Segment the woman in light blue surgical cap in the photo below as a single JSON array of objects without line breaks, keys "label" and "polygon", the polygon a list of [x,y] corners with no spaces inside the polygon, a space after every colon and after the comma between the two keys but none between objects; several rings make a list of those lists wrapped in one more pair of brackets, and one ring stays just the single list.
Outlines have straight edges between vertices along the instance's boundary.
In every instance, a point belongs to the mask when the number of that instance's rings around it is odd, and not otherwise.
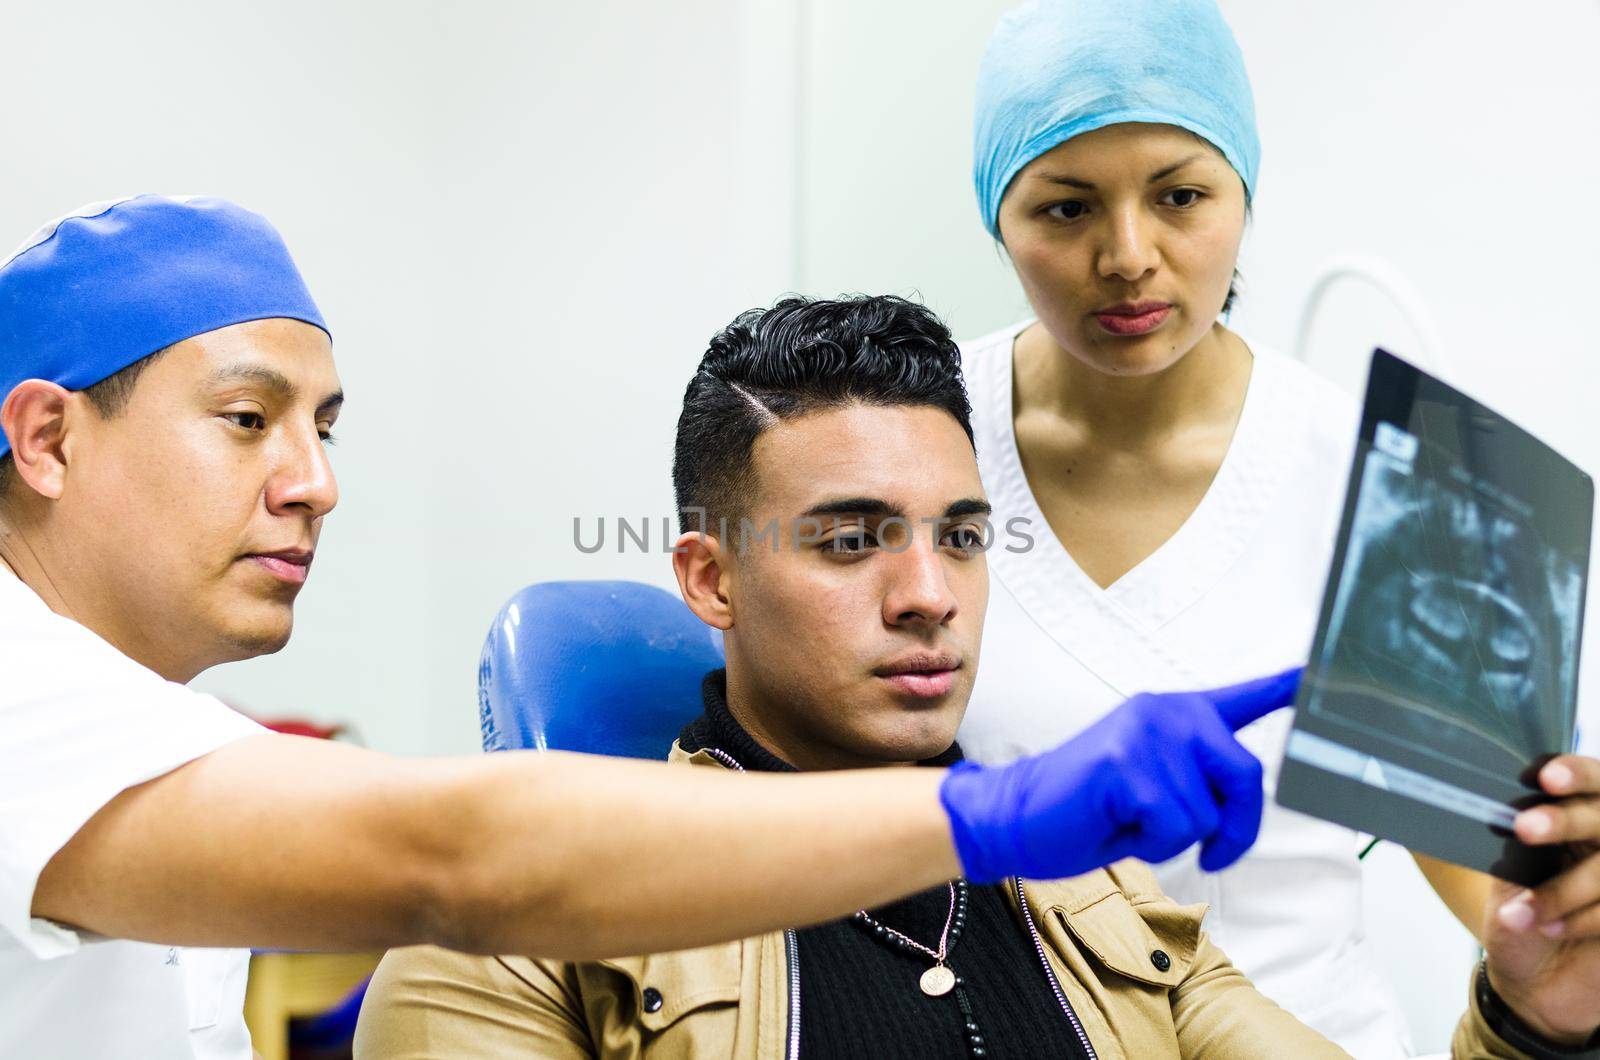
[{"label": "woman in light blue surgical cap", "polygon": [[[1357,424],[1351,399],[1292,360],[1225,326],[1236,291],[1236,262],[1258,184],[1261,156],[1250,86],[1239,47],[1211,0],[1037,0],[1002,17],[983,57],[977,92],[973,172],[982,222],[1007,252],[1035,315],[964,347],[981,469],[999,525],[1027,526],[1031,545],[989,550],[992,592],[981,670],[960,742],[971,758],[996,761],[1039,750],[1084,727],[1140,688],[1204,687],[1303,662],[1313,634]],[[1202,873],[1192,855],[1157,867],[1165,887],[1179,902],[1210,902],[1207,930],[1265,993],[1360,1058],[1405,1055],[1404,1027],[1363,934],[1362,880],[1355,832],[1283,810],[1269,799],[1259,841],[1247,858],[1221,874]],[[1476,931],[1488,893],[1483,877],[1425,861],[1435,886]],[[1267,789],[1274,788],[1290,719],[1282,713],[1247,728],[1240,738],[1264,763]]]}]

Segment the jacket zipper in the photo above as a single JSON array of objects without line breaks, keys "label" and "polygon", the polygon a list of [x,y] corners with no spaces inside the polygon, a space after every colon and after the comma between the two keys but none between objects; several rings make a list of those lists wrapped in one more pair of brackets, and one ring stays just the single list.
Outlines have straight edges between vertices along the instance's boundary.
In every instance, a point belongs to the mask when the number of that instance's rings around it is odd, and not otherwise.
[{"label": "jacket zipper", "polygon": [[788,1022],[788,1032],[785,1056],[787,1060],[799,1060],[800,1048],[800,1008],[801,1004],[797,932],[793,929],[785,929],[785,945],[789,995]]},{"label": "jacket zipper", "polygon": [[[785,1053],[786,1060],[799,1060],[800,1048],[800,987],[797,933],[793,928],[784,930],[789,1006]],[[711,755],[727,767],[741,773],[747,772],[735,758],[718,748],[704,748],[705,752]]]},{"label": "jacket zipper", "polygon": [[1088,1060],[1097,1060],[1097,1056],[1080,1021],[1066,997],[1048,960],[1047,954],[1031,913],[1020,878],[1013,878],[1013,883],[1022,913],[1036,952],[1053,993],[1075,1032]]}]

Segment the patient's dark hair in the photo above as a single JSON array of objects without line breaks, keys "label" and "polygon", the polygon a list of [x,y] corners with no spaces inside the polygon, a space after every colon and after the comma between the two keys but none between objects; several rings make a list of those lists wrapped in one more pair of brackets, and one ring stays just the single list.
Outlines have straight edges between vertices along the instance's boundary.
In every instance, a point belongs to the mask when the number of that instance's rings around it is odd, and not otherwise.
[{"label": "patient's dark hair", "polygon": [[962,378],[959,349],[944,324],[928,308],[896,296],[853,296],[830,301],[795,297],[783,299],[769,309],[748,309],[714,337],[687,389],[677,429],[673,475],[681,532],[715,529],[725,518],[730,526],[744,514],[753,488],[752,453],[757,437],[780,420],[852,404],[936,407],[951,413],[971,440],[970,407]]},{"label": "patient's dark hair", "polygon": [[[119,415],[126,407],[141,373],[171,347],[167,347],[146,356],[104,379],[86,388],[82,392],[101,417],[108,419]],[[4,502],[16,484],[17,479],[12,452],[8,449],[0,458],[0,502]],[[0,393],[0,400],[7,396]]]}]

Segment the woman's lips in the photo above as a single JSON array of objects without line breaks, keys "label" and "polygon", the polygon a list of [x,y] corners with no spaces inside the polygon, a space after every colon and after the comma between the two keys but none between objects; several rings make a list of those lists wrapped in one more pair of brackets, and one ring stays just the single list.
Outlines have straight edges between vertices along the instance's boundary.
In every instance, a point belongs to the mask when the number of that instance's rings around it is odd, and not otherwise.
[{"label": "woman's lips", "polygon": [[1095,314],[1095,318],[1102,328],[1109,333],[1123,336],[1147,334],[1160,326],[1167,318],[1173,308],[1170,304],[1141,313],[1131,314],[1119,312],[1100,312]]},{"label": "woman's lips", "polygon": [[275,577],[290,584],[302,584],[307,580],[309,569],[309,561],[294,562],[274,556],[257,554],[248,557]]},{"label": "woman's lips", "polygon": [[952,669],[933,671],[911,671],[879,676],[900,692],[920,698],[936,698],[948,694],[953,687],[956,670]]}]

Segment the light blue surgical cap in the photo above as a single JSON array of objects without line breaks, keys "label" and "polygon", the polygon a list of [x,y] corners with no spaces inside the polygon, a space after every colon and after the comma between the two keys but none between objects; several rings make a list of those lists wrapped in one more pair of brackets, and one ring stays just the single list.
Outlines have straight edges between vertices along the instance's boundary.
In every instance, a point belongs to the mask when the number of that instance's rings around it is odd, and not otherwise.
[{"label": "light blue surgical cap", "polygon": [[[145,195],[90,204],[41,228],[0,265],[0,402],[22,381],[37,377],[79,391],[178,341],[230,325],[266,318],[292,318],[329,330],[278,233],[265,218],[222,198]],[[7,438],[0,433],[0,457],[10,450]]]},{"label": "light blue surgical cap", "polygon": [[1135,122],[1175,125],[1196,134],[1218,148],[1243,180],[1248,198],[1253,198],[1260,157],[1252,94],[1241,53],[1214,0],[1030,0],[1002,17],[990,38],[979,72],[974,129],[974,182],[984,225],[997,240],[1000,202],[1012,179],[1032,160],[1077,135],[1113,124]]}]

